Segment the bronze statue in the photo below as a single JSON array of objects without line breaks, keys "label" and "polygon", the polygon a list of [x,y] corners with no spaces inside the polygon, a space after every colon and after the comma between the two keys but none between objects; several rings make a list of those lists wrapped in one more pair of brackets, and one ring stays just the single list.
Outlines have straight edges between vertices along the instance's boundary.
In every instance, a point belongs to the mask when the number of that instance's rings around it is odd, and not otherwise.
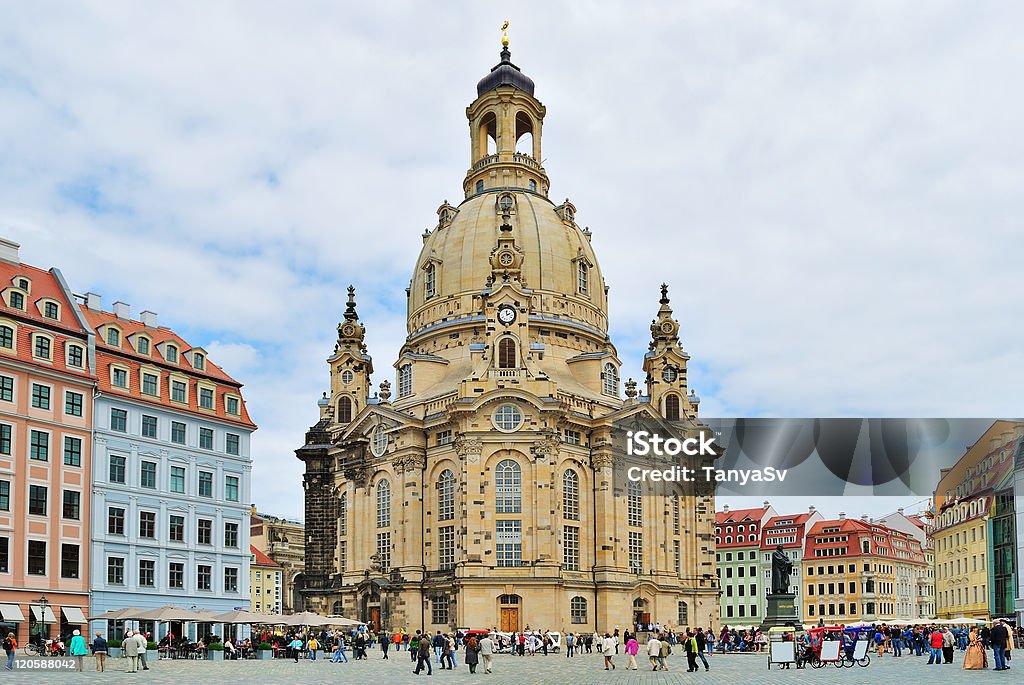
[{"label": "bronze statue", "polygon": [[785,594],[789,592],[790,575],[792,571],[793,564],[788,555],[783,549],[782,544],[778,544],[775,551],[772,555],[772,594]]}]

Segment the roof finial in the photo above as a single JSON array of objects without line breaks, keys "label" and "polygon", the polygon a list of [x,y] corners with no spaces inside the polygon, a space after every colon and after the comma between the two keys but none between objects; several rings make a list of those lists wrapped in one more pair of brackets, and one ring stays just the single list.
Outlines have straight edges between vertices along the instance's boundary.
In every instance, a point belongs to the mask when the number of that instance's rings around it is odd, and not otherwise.
[{"label": "roof finial", "polygon": [[350,285],[347,290],[348,294],[348,300],[346,310],[343,317],[348,321],[358,320],[358,316],[356,312],[355,290],[354,286]]},{"label": "roof finial", "polygon": [[664,283],[660,285],[661,291],[661,298],[659,301],[660,304],[664,305],[669,303],[668,292],[668,285]]},{"label": "roof finial", "polygon": [[507,33],[510,22],[506,20],[502,23],[501,29],[503,33],[501,42],[502,42],[503,47],[507,48],[509,45],[509,38]]}]

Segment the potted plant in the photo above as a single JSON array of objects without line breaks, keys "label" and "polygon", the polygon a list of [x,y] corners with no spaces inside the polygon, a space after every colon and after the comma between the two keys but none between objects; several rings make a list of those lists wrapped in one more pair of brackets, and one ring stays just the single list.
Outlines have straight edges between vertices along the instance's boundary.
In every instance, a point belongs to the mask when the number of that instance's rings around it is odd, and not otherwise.
[{"label": "potted plant", "polygon": [[147,641],[146,655],[147,661],[152,661],[159,660],[159,654],[158,643],[151,641]]},{"label": "potted plant", "polygon": [[271,643],[267,642],[260,642],[257,647],[257,658],[261,660],[273,660],[273,647]]},{"label": "potted plant", "polygon": [[224,645],[220,642],[211,642],[207,648],[210,660],[219,661],[223,661],[224,657]]}]

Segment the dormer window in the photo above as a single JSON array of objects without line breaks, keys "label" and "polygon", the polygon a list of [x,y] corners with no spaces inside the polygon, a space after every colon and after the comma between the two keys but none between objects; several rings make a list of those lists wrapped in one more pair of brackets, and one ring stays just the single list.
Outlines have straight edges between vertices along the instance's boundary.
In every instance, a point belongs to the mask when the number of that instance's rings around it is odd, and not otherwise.
[{"label": "dormer window", "polygon": [[226,412],[230,415],[239,415],[239,402],[238,398],[234,397],[228,396],[225,401]]},{"label": "dormer window", "polygon": [[398,381],[398,398],[406,397],[412,394],[412,388],[413,372],[411,364],[404,364],[399,368]]},{"label": "dormer window", "polygon": [[33,347],[33,355],[38,358],[47,360],[51,359],[52,342],[48,337],[38,334],[34,336]]},{"label": "dormer window", "polygon": [[619,379],[616,367],[611,363],[607,363],[604,368],[603,379],[603,390],[604,394],[617,397],[619,393]]},{"label": "dormer window", "polygon": [[15,328],[5,324],[0,326],[0,347],[7,349],[14,349],[15,333]]},{"label": "dormer window", "polygon": [[55,320],[59,319],[59,307],[57,303],[48,301],[43,304],[43,317]]},{"label": "dormer window", "polygon": [[69,367],[82,368],[84,367],[84,348],[79,345],[72,344],[67,347],[67,364]]},{"label": "dormer window", "polygon": [[150,355],[151,344],[149,339],[145,337],[138,337],[136,347],[138,353],[144,355]]},{"label": "dormer window", "polygon": [[196,351],[193,355],[193,367],[197,370],[204,370],[205,364],[205,358],[203,354]]},{"label": "dormer window", "polygon": [[428,299],[436,295],[436,265],[432,263],[427,265],[425,277],[425,297]]},{"label": "dormer window", "polygon": [[120,331],[115,328],[108,328],[106,334],[107,344],[112,346],[119,347],[120,345]]},{"label": "dormer window", "polygon": [[24,294],[17,292],[11,292],[9,296],[9,303],[12,308],[20,310],[24,310]]},{"label": "dormer window", "polygon": [[166,345],[166,360],[171,363],[178,363],[178,348],[174,345]]},{"label": "dormer window", "polygon": [[21,289],[26,291],[30,291],[30,281],[26,278],[17,278],[17,286]]},{"label": "dormer window", "polygon": [[128,371],[122,368],[114,367],[111,371],[111,382],[114,387],[123,388],[128,388]]}]

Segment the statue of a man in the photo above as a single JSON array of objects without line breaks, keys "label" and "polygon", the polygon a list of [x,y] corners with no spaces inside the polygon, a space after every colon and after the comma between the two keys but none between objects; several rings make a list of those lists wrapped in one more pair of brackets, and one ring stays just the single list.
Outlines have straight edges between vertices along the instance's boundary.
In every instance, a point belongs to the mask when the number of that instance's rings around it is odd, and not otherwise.
[{"label": "statue of a man", "polygon": [[788,593],[791,571],[792,573],[793,564],[788,555],[784,550],[782,544],[778,544],[775,551],[772,556],[772,594],[783,594]]}]

